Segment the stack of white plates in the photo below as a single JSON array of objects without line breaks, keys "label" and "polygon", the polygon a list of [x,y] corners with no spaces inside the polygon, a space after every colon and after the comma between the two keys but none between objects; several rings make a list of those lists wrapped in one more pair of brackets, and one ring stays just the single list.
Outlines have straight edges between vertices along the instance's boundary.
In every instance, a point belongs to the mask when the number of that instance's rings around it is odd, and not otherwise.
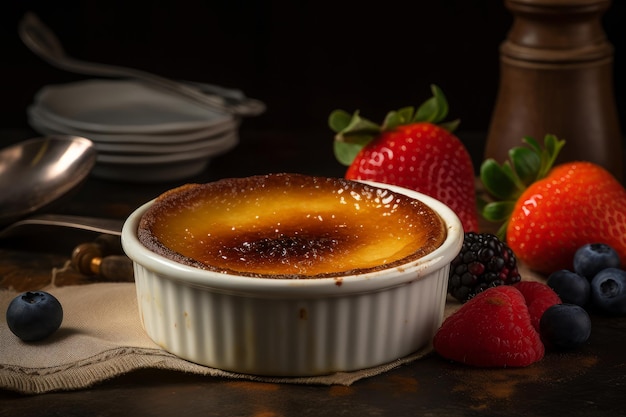
[{"label": "stack of white plates", "polygon": [[140,182],[174,181],[195,175],[205,169],[212,157],[228,151],[237,145],[239,118],[233,115],[211,110],[200,105],[136,81],[122,80],[87,80],[71,83],[45,86],[36,94],[34,102],[28,109],[29,122],[34,129],[43,135],[67,134],[85,137],[93,141],[98,152],[96,165],[92,172],[94,176],[114,180]]}]

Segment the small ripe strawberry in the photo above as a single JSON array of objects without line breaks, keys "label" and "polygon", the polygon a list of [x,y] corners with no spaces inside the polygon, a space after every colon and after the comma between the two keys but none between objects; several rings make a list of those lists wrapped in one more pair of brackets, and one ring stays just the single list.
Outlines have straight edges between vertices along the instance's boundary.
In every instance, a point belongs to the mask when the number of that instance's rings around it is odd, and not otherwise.
[{"label": "small ripe strawberry", "polygon": [[519,290],[511,286],[500,286],[490,288],[480,293],[466,303],[458,310],[446,319],[435,335],[433,341],[434,350],[443,357],[457,362],[479,367],[522,367],[527,366],[543,358],[545,349],[538,333],[533,326],[524,297]]},{"label": "small ripe strawberry", "polygon": [[332,130],[336,132],[334,147],[336,157],[342,163],[349,166],[345,175],[347,179],[366,180],[395,185],[415,190],[439,200],[450,207],[459,217],[466,232],[478,230],[478,218],[475,193],[474,170],[470,156],[464,145],[452,132],[459,122],[438,124],[448,114],[448,105],[444,95],[438,87],[432,86],[433,96],[415,111],[412,106],[388,113],[382,126],[360,117],[358,111],[351,115],[343,110],[336,110],[330,114],[329,123]]},{"label": "small ripe strawberry", "polygon": [[561,304],[562,302],[560,298],[553,289],[544,283],[533,281],[522,281],[512,285],[513,287],[519,290],[523,295],[527,305],[533,327],[539,332],[540,330],[540,321],[543,314],[548,308],[556,304]]},{"label": "small ripe strawberry", "polygon": [[575,251],[586,243],[605,243],[613,247],[619,254],[622,266],[626,266],[626,190],[608,171],[596,164],[583,161],[564,163],[553,168],[554,161],[565,142],[551,135],[546,135],[543,148],[532,138],[523,139],[530,147],[519,147],[511,150],[511,160],[499,165],[493,160],[486,160],[481,167],[481,179],[487,190],[494,198],[502,201],[491,202],[484,207],[483,216],[488,220],[505,221],[498,236],[504,238],[519,260],[535,271],[548,275],[557,270],[571,268]]}]

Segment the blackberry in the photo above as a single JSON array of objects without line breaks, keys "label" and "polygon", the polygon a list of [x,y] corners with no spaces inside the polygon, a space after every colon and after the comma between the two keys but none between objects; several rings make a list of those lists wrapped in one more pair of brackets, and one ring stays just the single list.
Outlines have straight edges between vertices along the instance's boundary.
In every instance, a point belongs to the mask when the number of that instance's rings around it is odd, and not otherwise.
[{"label": "blackberry", "polygon": [[453,297],[463,303],[488,288],[503,285],[511,285],[521,280],[517,267],[517,262],[513,251],[494,234],[469,232],[464,234],[464,241],[460,252],[451,263],[450,268],[448,286],[448,293]]}]

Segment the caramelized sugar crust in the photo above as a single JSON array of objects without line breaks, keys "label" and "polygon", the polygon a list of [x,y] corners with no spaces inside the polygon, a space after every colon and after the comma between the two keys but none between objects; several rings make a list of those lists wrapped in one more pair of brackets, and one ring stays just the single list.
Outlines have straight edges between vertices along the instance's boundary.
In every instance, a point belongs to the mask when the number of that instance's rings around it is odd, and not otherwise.
[{"label": "caramelized sugar crust", "polygon": [[138,231],[139,240],[149,249],[177,262],[218,272],[265,278],[308,278],[349,275],[393,267],[424,256],[439,247],[446,237],[445,225],[438,215],[422,202],[388,190],[345,179],[306,176],[298,174],[271,174],[244,178],[232,178],[204,184],[189,184],[170,190],[159,196],[141,219]]}]

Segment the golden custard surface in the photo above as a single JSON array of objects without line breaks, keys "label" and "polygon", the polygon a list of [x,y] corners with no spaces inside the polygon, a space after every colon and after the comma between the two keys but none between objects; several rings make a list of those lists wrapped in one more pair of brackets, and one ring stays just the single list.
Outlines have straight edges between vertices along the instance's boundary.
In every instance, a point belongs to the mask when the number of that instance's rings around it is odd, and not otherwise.
[{"label": "golden custard surface", "polygon": [[169,191],[158,197],[141,219],[138,234],[140,241],[151,250],[182,263],[220,272],[259,277],[296,278],[339,276],[385,268],[421,257],[440,246],[446,234],[443,222],[433,210],[421,202],[388,190],[344,179],[307,176],[298,174],[272,174],[243,178],[232,178],[204,184],[188,184]]}]

